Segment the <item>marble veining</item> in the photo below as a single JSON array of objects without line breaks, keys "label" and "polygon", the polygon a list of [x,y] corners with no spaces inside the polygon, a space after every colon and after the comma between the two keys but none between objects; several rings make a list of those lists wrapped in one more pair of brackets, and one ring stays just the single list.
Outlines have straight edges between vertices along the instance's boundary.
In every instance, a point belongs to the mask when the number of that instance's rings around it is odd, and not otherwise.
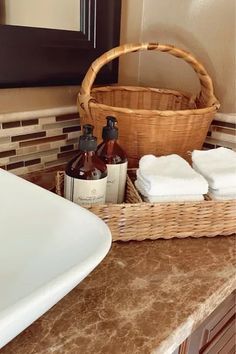
[{"label": "marble veining", "polygon": [[0,351],[1,354],[130,354],[148,353],[163,354],[170,354],[236,287],[236,241],[235,236],[193,239],[179,239],[122,243],[114,243],[111,252],[91,275],[48,312]]}]

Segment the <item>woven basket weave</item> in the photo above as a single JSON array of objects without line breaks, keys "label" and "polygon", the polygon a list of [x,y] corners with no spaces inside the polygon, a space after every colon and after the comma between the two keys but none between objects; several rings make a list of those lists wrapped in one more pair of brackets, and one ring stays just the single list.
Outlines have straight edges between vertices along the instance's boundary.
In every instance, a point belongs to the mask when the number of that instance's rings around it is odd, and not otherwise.
[{"label": "woven basket weave", "polygon": [[[198,238],[203,236],[212,237],[219,235],[231,235],[236,233],[236,221],[235,217],[236,211],[236,201],[219,201],[207,200],[199,202],[163,203],[157,203],[153,204],[143,202],[129,177],[128,176],[126,188],[126,203],[120,204],[95,205],[88,208],[91,211],[105,221],[111,230],[113,241],[128,241],[132,240],[141,241],[145,239],[170,239],[175,237],[180,238],[190,237]],[[58,172],[56,178],[56,193],[63,196],[64,186],[64,172]]]},{"label": "woven basket weave", "polygon": [[[117,118],[119,127],[119,139],[120,143],[127,153],[129,161],[129,167],[137,167],[139,159],[145,154],[164,155],[175,153],[189,160],[188,150],[201,149],[215,113],[219,107],[219,103],[214,95],[212,81],[202,64],[194,58],[192,54],[170,45],[163,45],[155,43],[144,43],[142,44],[127,44],[108,51],[92,63],[82,83],[78,99],[78,107],[82,124],[89,123],[95,125],[95,134],[101,141],[101,132],[107,115],[112,115]],[[197,97],[190,94],[172,90],[151,88],[122,86],[108,86],[91,89],[94,81],[100,69],[106,64],[123,54],[140,50],[148,50],[166,52],[187,62],[195,71],[200,81],[201,89]]]}]

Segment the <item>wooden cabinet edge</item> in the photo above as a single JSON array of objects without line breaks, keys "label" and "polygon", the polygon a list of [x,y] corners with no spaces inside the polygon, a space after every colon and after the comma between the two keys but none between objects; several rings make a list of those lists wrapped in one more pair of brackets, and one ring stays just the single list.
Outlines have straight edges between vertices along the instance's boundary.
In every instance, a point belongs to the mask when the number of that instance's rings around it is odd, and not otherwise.
[{"label": "wooden cabinet edge", "polygon": [[[235,308],[236,300],[236,292],[234,291],[228,298],[223,301],[221,305],[206,319],[203,322],[172,354],[204,354],[207,349],[215,345],[224,335],[224,333],[228,327],[230,327],[236,319],[236,306]],[[219,329],[213,336],[211,339],[209,339],[211,330],[211,328],[213,329],[222,322],[227,313],[232,313],[232,309],[234,309],[234,313],[230,317]],[[236,332],[235,335],[235,344],[236,342]]]}]

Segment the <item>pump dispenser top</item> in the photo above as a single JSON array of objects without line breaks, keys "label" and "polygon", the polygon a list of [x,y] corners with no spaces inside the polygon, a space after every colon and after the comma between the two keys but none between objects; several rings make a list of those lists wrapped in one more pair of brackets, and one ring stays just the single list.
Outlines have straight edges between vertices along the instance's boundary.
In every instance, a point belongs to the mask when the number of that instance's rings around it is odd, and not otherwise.
[{"label": "pump dispenser top", "polygon": [[83,124],[83,134],[80,136],[79,141],[79,150],[82,151],[96,151],[97,145],[97,139],[94,135],[93,137],[93,131],[94,127],[93,126],[89,124],[85,124],[84,126]]},{"label": "pump dispenser top", "polygon": [[113,140],[118,139],[118,135],[117,120],[115,117],[111,116],[108,116],[106,117],[107,121],[107,125],[103,127],[102,136],[103,139],[106,140]]}]

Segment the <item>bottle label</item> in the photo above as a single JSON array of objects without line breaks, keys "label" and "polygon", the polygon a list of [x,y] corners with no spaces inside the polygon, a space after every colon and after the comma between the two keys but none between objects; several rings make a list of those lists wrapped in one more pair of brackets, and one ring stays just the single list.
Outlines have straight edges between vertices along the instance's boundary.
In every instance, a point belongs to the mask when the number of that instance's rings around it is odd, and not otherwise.
[{"label": "bottle label", "polygon": [[127,162],[120,164],[108,164],[107,167],[108,174],[107,178],[107,182],[106,201],[108,203],[122,203],[124,200],[126,182],[127,172]]},{"label": "bottle label", "polygon": [[107,183],[107,177],[97,180],[84,180],[73,178],[67,175],[65,177],[65,197],[70,200],[82,206],[86,206],[94,204],[105,204],[106,189]]}]

